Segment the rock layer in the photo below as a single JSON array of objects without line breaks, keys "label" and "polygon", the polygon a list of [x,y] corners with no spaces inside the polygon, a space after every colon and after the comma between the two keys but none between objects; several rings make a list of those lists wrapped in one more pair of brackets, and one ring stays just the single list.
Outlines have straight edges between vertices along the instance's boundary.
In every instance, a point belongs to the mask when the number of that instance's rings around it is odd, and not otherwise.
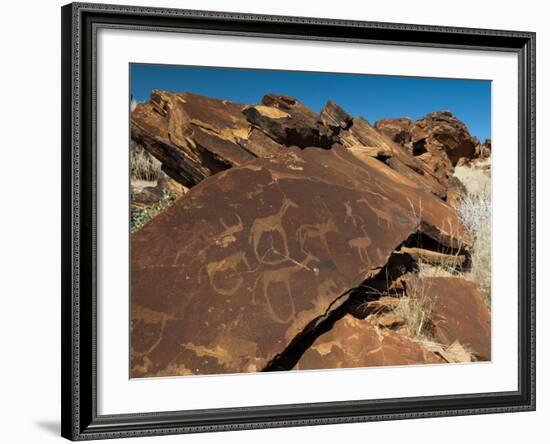
[{"label": "rock layer", "polygon": [[[132,302],[139,312],[156,313],[156,323],[135,314],[132,341],[134,355],[133,376],[138,376],[146,358],[155,365],[147,368],[147,374],[162,372],[174,362],[182,366],[178,359],[182,352],[194,355],[189,371],[203,374],[259,370],[311,322],[345,300],[341,295],[360,284],[386,263],[391,252],[419,226],[420,220],[405,208],[391,201],[385,194],[361,192],[352,180],[333,180],[325,175],[325,167],[335,170],[341,161],[334,155],[322,156],[323,150],[308,149],[301,158],[295,149],[288,152],[294,156],[269,160],[261,159],[217,175],[195,187],[182,199],[132,237]],[[145,325],[148,341],[143,341]],[[233,344],[228,350],[226,342]]]},{"label": "rock layer", "polygon": [[406,365],[411,364],[435,364],[444,362],[441,357],[408,338],[386,329],[382,329],[364,320],[357,319],[347,314],[345,317],[335,323],[334,327],[328,332],[320,336],[302,356],[296,366],[295,370],[303,370],[341,368]]},{"label": "rock layer", "polygon": [[428,307],[432,331],[435,339],[445,345],[452,345],[456,340],[481,360],[491,360],[491,319],[489,310],[475,284],[464,279],[439,277],[423,278],[410,277],[405,280],[406,292],[409,297],[422,298]]}]

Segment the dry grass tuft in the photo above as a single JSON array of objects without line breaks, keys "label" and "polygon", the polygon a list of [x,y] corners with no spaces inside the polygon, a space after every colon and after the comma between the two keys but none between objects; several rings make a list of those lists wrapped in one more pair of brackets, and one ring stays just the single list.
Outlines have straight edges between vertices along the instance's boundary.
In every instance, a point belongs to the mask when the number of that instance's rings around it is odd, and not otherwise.
[{"label": "dry grass tuft", "polygon": [[133,180],[156,181],[162,176],[161,166],[161,162],[150,154],[140,145],[132,141],[130,147],[130,157],[131,179]]},{"label": "dry grass tuft", "polygon": [[430,320],[432,309],[432,303],[428,300],[427,295],[429,291],[429,283],[425,281],[419,281],[419,284],[414,286],[413,290],[408,290],[407,296],[401,297],[398,305],[393,311],[394,315],[402,316],[406,321],[405,325],[412,338],[419,339],[424,339],[430,336]]},{"label": "dry grass tuft", "polygon": [[491,297],[491,203],[490,198],[473,197],[467,196],[460,204],[458,211],[470,231],[474,237],[474,245],[471,254],[471,270],[465,277],[474,281],[477,285],[486,303],[489,305]]},{"label": "dry grass tuft", "polygon": [[471,254],[471,270],[465,277],[475,282],[480,290],[485,302],[490,306],[491,292],[491,240],[492,216],[491,193],[491,175],[490,170],[472,167],[463,166],[455,168],[455,175],[466,186],[467,194],[460,203],[457,210],[460,216],[474,238],[474,245]]},{"label": "dry grass tuft", "polygon": [[[455,250],[449,261],[438,265],[418,261],[417,277],[462,277],[475,282],[484,298],[485,302],[490,306],[491,290],[491,184],[490,171],[468,167],[457,167],[457,176],[465,185],[467,194],[461,201],[457,209],[459,215],[463,222],[474,238],[474,245],[470,252],[471,256],[471,267],[465,271],[461,266],[460,249]],[[431,324],[430,319],[433,306],[427,297],[429,283],[420,279],[413,288],[407,288],[407,294],[401,296],[399,303],[391,312],[406,319],[405,327],[413,339],[420,342],[431,341]],[[455,362],[461,362],[465,360],[465,356],[457,356]],[[450,250],[440,252],[450,254]]]},{"label": "dry grass tuft", "polygon": [[455,168],[455,175],[465,186],[467,193],[461,200],[457,208],[458,214],[465,225],[474,238],[474,244],[471,252],[471,268],[467,271],[462,271],[453,263],[438,266],[419,262],[419,269],[418,276],[423,277],[463,277],[476,283],[486,303],[490,306],[491,292],[491,222],[492,218],[491,195],[491,180],[490,171],[474,167],[460,166]]}]

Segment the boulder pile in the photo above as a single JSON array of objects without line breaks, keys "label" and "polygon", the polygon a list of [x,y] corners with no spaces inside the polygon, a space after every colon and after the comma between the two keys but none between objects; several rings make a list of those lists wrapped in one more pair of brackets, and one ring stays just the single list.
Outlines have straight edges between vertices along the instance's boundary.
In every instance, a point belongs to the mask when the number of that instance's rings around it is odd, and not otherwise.
[{"label": "boulder pile", "polygon": [[[475,285],[458,277],[422,278],[416,272],[420,261],[440,263],[450,261],[457,267],[467,267],[473,240],[451,203],[453,188],[449,180],[455,164],[490,155],[490,142],[481,148],[462,123],[448,112],[430,114],[416,122],[405,119],[387,119],[372,126],[360,117],[353,117],[331,100],[319,114],[292,97],[267,94],[261,104],[247,105],[190,94],[153,91],[149,102],[137,105],[131,116],[131,137],[162,163],[162,171],[188,190],[171,206],[131,236],[131,377],[232,373],[297,369],[334,368],[450,362],[490,359],[490,314]],[[430,345],[422,344],[407,325],[407,320],[391,312],[403,299],[419,298],[429,302]]]}]

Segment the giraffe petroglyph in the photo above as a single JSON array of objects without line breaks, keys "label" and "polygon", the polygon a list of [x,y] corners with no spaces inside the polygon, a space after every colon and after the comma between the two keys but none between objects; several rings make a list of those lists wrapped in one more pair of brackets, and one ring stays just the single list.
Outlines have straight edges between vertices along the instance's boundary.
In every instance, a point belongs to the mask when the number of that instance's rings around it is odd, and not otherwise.
[{"label": "giraffe petroglyph", "polygon": [[[274,265],[284,262],[289,254],[288,242],[287,235],[283,227],[283,219],[287,211],[291,208],[298,208],[298,206],[288,198],[284,197],[280,208],[277,213],[272,215],[255,219],[250,231],[249,242],[251,242],[258,262],[265,264]],[[267,260],[258,253],[258,247],[263,234],[271,232],[275,232],[279,234],[282,240],[284,251],[282,252],[273,251],[280,254],[281,259],[273,260]]]},{"label": "giraffe petroglyph", "polygon": [[358,200],[357,199],[357,203],[362,203],[366,205],[369,209],[375,213],[377,219],[377,223],[380,227],[380,222],[381,220],[385,222],[386,223],[386,227],[387,229],[391,229],[393,225],[393,222],[389,214],[384,211],[379,209],[374,206],[371,206],[369,202],[366,198],[362,198]]}]

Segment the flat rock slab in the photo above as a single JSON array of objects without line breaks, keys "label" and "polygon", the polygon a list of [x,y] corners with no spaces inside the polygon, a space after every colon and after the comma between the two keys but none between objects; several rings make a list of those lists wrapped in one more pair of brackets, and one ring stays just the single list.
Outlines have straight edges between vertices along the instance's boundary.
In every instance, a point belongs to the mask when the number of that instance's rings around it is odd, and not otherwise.
[{"label": "flat rock slab", "polygon": [[362,155],[360,151],[354,151],[336,144],[324,154],[309,155],[308,150],[304,150],[303,155],[308,158],[303,171],[307,171],[308,165],[318,162],[328,165],[323,156],[337,156],[341,162],[335,162],[332,168],[325,168],[325,173],[319,180],[329,176],[335,180],[343,181],[368,193],[378,193],[383,195],[393,202],[405,208],[421,220],[420,230],[429,237],[445,247],[467,249],[471,247],[473,241],[471,235],[466,228],[454,209],[448,204],[407,176],[400,173],[384,163],[368,155]]},{"label": "flat rock slab", "polygon": [[292,97],[269,94],[263,97],[261,105],[252,105],[244,108],[243,113],[252,125],[263,132],[277,143],[286,146],[296,146],[301,147],[314,146],[328,148],[332,145],[332,132],[329,127],[323,125],[319,115]]},{"label": "flat rock slab", "polygon": [[134,235],[132,239],[132,377],[260,371],[274,357],[283,351],[296,335],[345,301],[345,293],[376,273],[387,261],[390,255],[420,224],[419,218],[408,208],[395,202],[384,193],[370,190],[385,189],[381,184],[375,185],[376,175],[365,174],[365,166],[350,175],[348,163],[331,150],[289,148],[286,155],[272,159],[259,159],[208,178],[192,189],[181,199]]},{"label": "flat rock slab", "polygon": [[[423,218],[443,217],[438,237],[458,241],[445,231],[446,218],[456,216],[450,207],[430,193],[423,193],[408,186],[407,181],[386,165],[374,159],[362,163],[343,147],[326,150],[315,148],[300,149],[288,147],[284,155],[269,159],[259,159],[208,178],[189,191],[186,196],[135,234],[132,239],[132,377],[171,374],[231,373],[261,370],[272,358],[283,351],[294,337],[345,300],[344,293],[360,284],[385,265],[391,253],[424,223]],[[419,207],[426,207],[421,219]]]},{"label": "flat rock slab", "polygon": [[449,346],[457,341],[467,350],[471,352],[480,360],[486,361],[491,359],[491,318],[489,309],[483,300],[478,288],[474,283],[461,278],[455,278],[439,277],[427,278],[408,277],[404,282],[407,295],[411,297],[422,297],[430,310],[430,320],[433,326],[433,336],[436,341]]},{"label": "flat rock slab", "polygon": [[149,152],[162,162],[164,171],[177,181],[187,187],[192,187],[207,177],[231,167],[241,165],[255,158],[255,154],[243,148],[252,129],[242,112],[244,105],[188,93],[178,94],[154,90],[148,103],[142,103],[137,105],[131,116],[132,139],[142,145]]},{"label": "flat rock slab", "polygon": [[429,166],[416,158],[402,146],[393,141],[391,138],[379,131],[372,126],[364,119],[360,117],[353,118],[353,125],[347,130],[340,133],[339,137],[342,144],[355,153],[360,153],[366,149],[371,157],[387,158],[387,162],[390,167],[409,177],[416,187],[420,187],[433,193],[439,197],[445,197],[446,191],[445,186],[439,182],[437,177]]},{"label": "flat rock slab", "polygon": [[303,370],[387,366],[417,364],[435,364],[446,362],[433,352],[428,350],[409,338],[389,330],[376,327],[367,320],[360,320],[348,314],[336,322],[330,331],[318,337],[312,345],[302,356],[294,368],[296,370]]}]

